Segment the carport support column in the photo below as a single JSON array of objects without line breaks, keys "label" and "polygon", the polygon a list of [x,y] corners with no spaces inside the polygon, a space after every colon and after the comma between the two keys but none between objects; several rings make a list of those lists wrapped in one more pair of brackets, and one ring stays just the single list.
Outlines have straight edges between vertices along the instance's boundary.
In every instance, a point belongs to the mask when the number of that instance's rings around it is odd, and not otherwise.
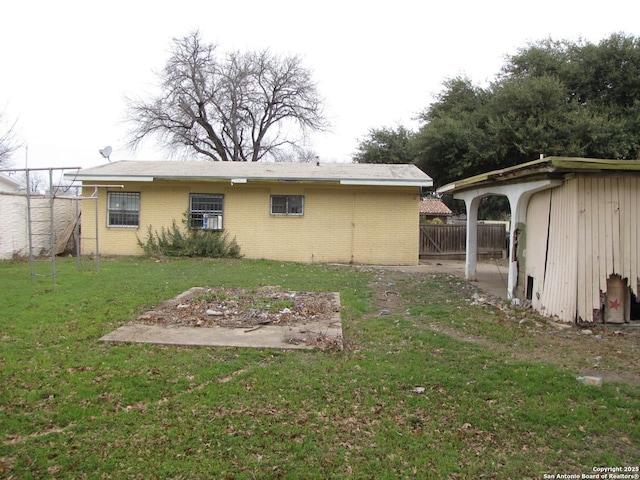
[{"label": "carport support column", "polygon": [[465,201],[467,212],[467,237],[465,271],[465,278],[472,281],[477,279],[477,232],[478,208],[482,198],[492,195],[506,196],[510,202],[511,214],[509,257],[509,271],[507,293],[509,299],[513,298],[518,280],[518,263],[515,257],[516,252],[515,235],[518,224],[526,222],[527,207],[529,200],[534,193],[561,185],[563,180],[557,179],[543,179],[519,183],[500,185],[492,185],[454,193],[454,198]]},{"label": "carport support column", "polygon": [[517,244],[517,239],[519,235],[518,228],[518,224],[526,222],[526,208],[530,195],[528,192],[516,191],[510,191],[507,196],[510,205],[511,213],[509,242],[508,259],[508,264],[507,299],[513,299],[515,295],[515,290],[517,285],[518,275]]},{"label": "carport support column", "polygon": [[477,280],[477,242],[478,208],[482,197],[478,196],[476,192],[464,192],[454,198],[465,200],[467,215],[466,248],[465,271],[465,279],[471,281]]}]

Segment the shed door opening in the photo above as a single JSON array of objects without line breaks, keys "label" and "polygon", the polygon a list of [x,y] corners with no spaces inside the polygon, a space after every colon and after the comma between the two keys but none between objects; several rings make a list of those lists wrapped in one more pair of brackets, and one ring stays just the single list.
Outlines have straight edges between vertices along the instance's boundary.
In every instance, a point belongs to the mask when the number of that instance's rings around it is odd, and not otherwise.
[{"label": "shed door opening", "polygon": [[526,299],[530,301],[533,299],[534,279],[532,276],[527,276],[526,295]]},{"label": "shed door opening", "polygon": [[630,309],[630,320],[633,321],[640,321],[640,303],[637,298],[632,292],[631,296]]}]

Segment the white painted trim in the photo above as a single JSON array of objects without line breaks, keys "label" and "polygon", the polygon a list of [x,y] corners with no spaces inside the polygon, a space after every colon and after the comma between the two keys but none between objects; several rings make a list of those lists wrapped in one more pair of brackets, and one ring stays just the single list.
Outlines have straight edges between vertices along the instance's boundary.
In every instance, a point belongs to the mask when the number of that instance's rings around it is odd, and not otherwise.
[{"label": "white painted trim", "polygon": [[87,182],[85,181],[95,181],[106,182],[110,181],[125,182],[153,182],[155,178],[152,176],[90,176],[84,176],[80,174],[65,174],[64,176],[66,180]]},{"label": "white painted trim", "polygon": [[405,181],[397,180],[399,181],[377,180],[340,180],[340,185],[349,185],[372,186],[406,186],[425,187],[429,187],[433,185],[433,182],[419,181]]}]

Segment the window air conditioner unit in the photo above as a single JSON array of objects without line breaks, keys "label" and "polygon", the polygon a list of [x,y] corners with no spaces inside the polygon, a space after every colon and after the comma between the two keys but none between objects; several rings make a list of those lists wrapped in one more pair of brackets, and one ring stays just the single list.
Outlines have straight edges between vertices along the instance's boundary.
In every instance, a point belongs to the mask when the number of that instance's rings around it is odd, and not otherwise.
[{"label": "window air conditioner unit", "polygon": [[222,216],[213,214],[203,214],[203,229],[212,230],[222,230]]}]

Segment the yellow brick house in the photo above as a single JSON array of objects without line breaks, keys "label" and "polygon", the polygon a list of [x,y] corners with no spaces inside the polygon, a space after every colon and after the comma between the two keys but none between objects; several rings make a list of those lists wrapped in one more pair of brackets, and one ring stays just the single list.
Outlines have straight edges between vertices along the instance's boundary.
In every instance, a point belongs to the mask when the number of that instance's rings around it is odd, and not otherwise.
[{"label": "yellow brick house", "polygon": [[[419,205],[422,188],[432,186],[432,179],[414,165],[379,164],[153,161],[118,161],[64,175],[66,179],[82,182],[83,196],[96,198],[83,202],[82,225],[83,231],[82,254],[96,253],[111,255],[141,255],[138,239],[146,239],[149,226],[155,230],[170,226],[174,220],[181,226],[186,214],[189,227],[223,231],[238,243],[245,258],[306,262],[330,262],[395,265],[416,265],[419,258]],[[99,241],[87,240],[94,232]]]}]

